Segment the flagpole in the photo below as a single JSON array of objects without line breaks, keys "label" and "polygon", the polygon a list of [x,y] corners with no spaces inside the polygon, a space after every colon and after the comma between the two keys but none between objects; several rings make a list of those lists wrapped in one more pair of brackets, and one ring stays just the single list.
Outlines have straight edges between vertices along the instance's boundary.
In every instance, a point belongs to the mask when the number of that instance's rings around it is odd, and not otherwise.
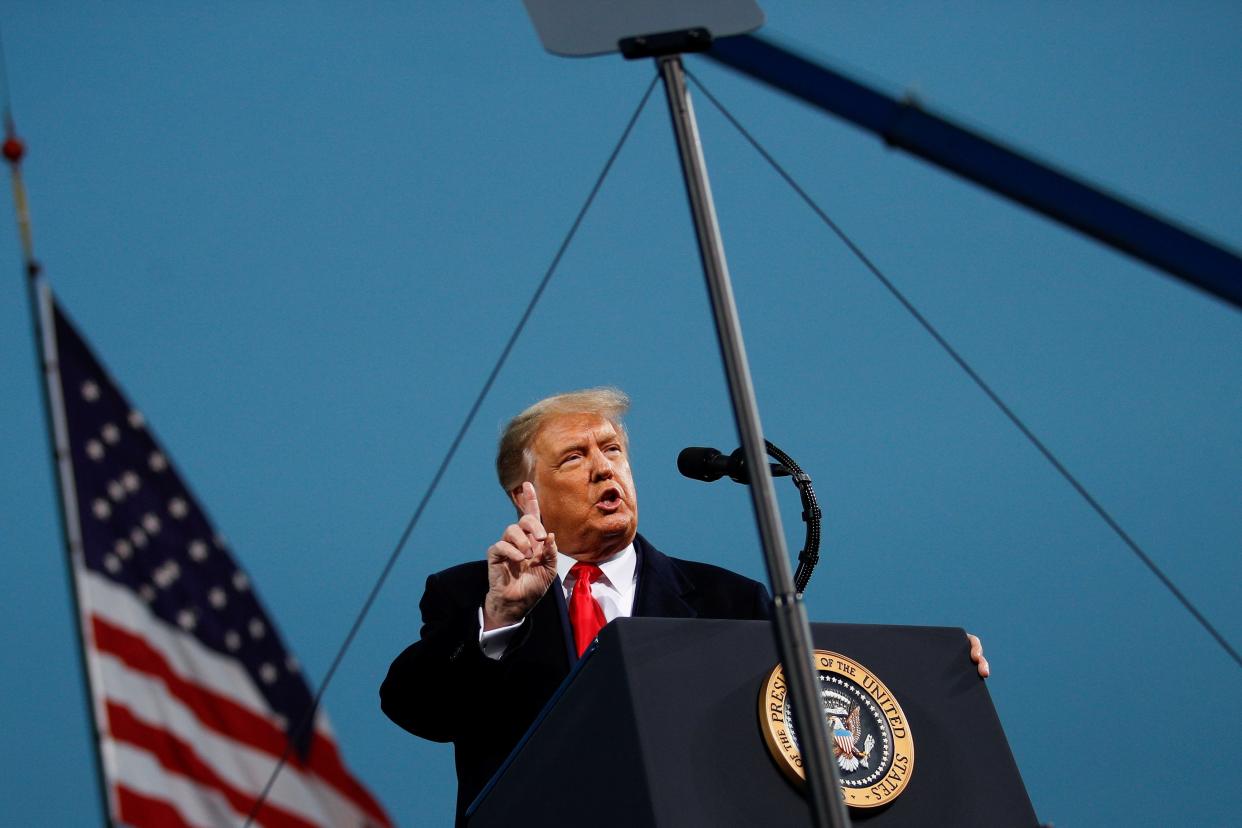
[{"label": "flagpole", "polygon": [[102,734],[100,727],[90,663],[85,648],[87,634],[82,610],[81,583],[76,574],[84,559],[77,502],[55,339],[51,291],[41,274],[41,268],[34,256],[26,196],[20,166],[25,147],[16,136],[11,114],[6,111],[3,153],[10,166],[14,201],[23,256],[37,363],[42,389],[42,398],[58,492],[58,500],[63,542],[65,546],[69,594],[86,704],[93,759],[104,824],[110,828],[114,825],[107,781],[104,774],[101,748]]}]

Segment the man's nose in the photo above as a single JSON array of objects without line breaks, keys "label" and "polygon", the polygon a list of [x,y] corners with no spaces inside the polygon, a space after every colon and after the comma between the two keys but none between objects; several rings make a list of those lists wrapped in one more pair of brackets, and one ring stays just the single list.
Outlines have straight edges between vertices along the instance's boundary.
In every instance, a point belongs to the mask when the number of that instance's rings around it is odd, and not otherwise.
[{"label": "man's nose", "polygon": [[613,477],[614,472],[611,461],[600,449],[596,448],[591,451],[590,456],[591,462],[592,480],[598,480],[609,479]]}]

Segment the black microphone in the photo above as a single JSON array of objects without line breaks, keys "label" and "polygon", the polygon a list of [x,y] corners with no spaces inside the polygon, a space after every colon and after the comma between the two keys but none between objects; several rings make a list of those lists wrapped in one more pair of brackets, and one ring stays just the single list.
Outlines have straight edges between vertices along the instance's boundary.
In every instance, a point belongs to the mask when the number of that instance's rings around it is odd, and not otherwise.
[{"label": "black microphone", "polygon": [[[737,449],[729,455],[723,455],[718,449],[707,447],[687,447],[680,452],[677,459],[677,466],[680,473],[686,477],[704,482],[713,482],[726,475],[736,482],[744,484],[751,482],[742,447]],[[771,463],[770,468],[772,476],[790,476],[790,471],[780,464]]]}]

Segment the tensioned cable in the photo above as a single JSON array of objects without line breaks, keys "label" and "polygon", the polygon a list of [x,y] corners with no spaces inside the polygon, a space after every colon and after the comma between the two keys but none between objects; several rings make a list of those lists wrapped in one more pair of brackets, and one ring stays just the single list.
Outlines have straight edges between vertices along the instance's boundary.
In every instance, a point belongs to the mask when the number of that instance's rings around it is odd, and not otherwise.
[{"label": "tensioned cable", "polygon": [[688,68],[686,74],[717,109],[854,255],[881,283],[1042,455],[1171,593],[1241,668],[1242,659],[1237,651],[1101,504],[933,325],[824,211],[784,168],[706,87]]},{"label": "tensioned cable", "polygon": [[293,745],[312,718],[339,665],[361,626],[457,451],[531,316],[627,140],[644,108],[658,80],[658,76],[652,79],[597,177],[594,184],[476,397],[429,484],[360,610],[315,694],[310,708],[290,737],[276,766],[247,817],[244,828],[249,828],[262,807],[276,779],[286,764]]}]

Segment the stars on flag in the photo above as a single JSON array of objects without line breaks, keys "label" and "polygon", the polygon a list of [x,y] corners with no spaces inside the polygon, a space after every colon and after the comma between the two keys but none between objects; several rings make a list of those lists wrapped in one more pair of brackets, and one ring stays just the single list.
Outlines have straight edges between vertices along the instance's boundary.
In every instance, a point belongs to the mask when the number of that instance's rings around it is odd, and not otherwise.
[{"label": "stars on flag", "polygon": [[274,709],[291,721],[300,721],[311,700],[309,689],[297,671],[287,669],[288,656],[252,590],[248,576],[232,559],[226,542],[203,514],[149,431],[144,416],[126,400],[92,360],[83,363],[61,356],[65,385],[80,392],[65,397],[72,454],[83,459],[74,473],[79,503],[87,504],[90,519],[83,521],[83,543],[86,566],[134,592],[163,621],[218,652],[238,658]]},{"label": "stars on flag", "polygon": [[211,588],[208,593],[208,601],[214,609],[222,609],[227,603],[227,594],[224,589],[217,586]]},{"label": "stars on flag", "polygon": [[[259,795],[267,796],[263,812],[275,821],[262,824],[389,826],[382,807],[344,767],[333,738],[313,708],[310,688],[255,594],[250,581],[150,433],[143,415],[127,402],[54,303],[50,308],[56,349],[47,361],[58,366],[61,402],[77,516],[71,569],[79,592],[92,692],[98,713],[112,819],[119,824],[169,824],[162,815],[172,813],[184,824],[240,824]],[[266,792],[261,787],[267,771],[255,772],[255,762],[275,763],[291,736],[301,758],[289,764],[283,780]],[[292,734],[289,729],[304,722],[313,724]]]},{"label": "stars on flag", "polygon": [[142,526],[148,535],[154,535],[159,533],[162,525],[158,517],[154,514],[148,512],[142,516],[141,521]]},{"label": "stars on flag", "polygon": [[202,562],[206,560],[208,556],[208,545],[202,540],[197,538],[189,542],[187,549],[188,555],[194,562]]}]

